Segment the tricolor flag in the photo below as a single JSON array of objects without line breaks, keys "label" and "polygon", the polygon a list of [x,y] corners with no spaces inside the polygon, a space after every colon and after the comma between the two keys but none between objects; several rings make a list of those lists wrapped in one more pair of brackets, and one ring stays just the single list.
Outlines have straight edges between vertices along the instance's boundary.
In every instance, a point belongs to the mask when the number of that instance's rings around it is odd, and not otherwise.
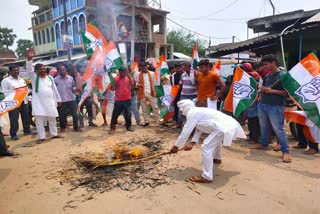
[{"label": "tricolor flag", "polygon": [[155,75],[157,84],[155,85],[160,85],[161,80],[164,78],[170,79],[169,78],[170,72],[166,59],[165,55],[163,55],[165,54],[161,55],[158,67],[156,68]]},{"label": "tricolor flag", "polygon": [[212,71],[216,73],[220,76],[221,66],[221,62],[222,61],[218,60],[213,67],[211,71]]},{"label": "tricolor flag", "polygon": [[168,85],[165,85],[161,86],[155,86],[157,96],[158,100],[158,105],[160,109],[160,115],[164,120],[164,122],[168,121],[174,114],[174,108],[173,104],[175,99],[178,94],[179,90],[179,86],[178,85],[174,86]]},{"label": "tricolor flag", "polygon": [[115,91],[112,91],[111,88],[111,84],[110,84],[106,92],[106,93],[102,108],[102,114],[110,116],[112,116],[112,114],[114,106],[115,98]]},{"label": "tricolor flag", "polygon": [[311,53],[307,56],[294,67],[287,73],[281,77],[282,84],[283,88],[287,91],[289,95],[301,109],[305,112],[307,116],[316,126],[320,127],[320,63],[318,59],[315,55]]},{"label": "tricolor flag", "polygon": [[139,68],[138,62],[134,62],[131,67],[131,75],[130,73],[131,77],[137,76],[135,75],[138,75],[139,71],[139,70],[138,66]]},{"label": "tricolor flag", "polygon": [[84,84],[82,87],[82,90],[79,103],[78,104],[78,112],[80,108],[86,99],[90,96],[91,96],[92,92],[94,88],[93,83],[93,76],[94,78],[93,74]]},{"label": "tricolor flag", "polygon": [[6,113],[20,107],[25,98],[28,94],[28,88],[27,86],[23,86],[23,87],[16,88],[16,89],[4,92],[5,99],[4,97],[4,99],[0,101],[0,117],[4,115]]},{"label": "tricolor flag", "polygon": [[84,49],[89,59],[91,58],[96,48],[96,47],[100,47],[107,46],[108,43],[103,35],[98,29],[97,27],[90,23],[87,26],[86,32],[81,32],[82,42],[83,40]]},{"label": "tricolor flag", "polygon": [[191,68],[192,70],[197,68],[198,66],[199,61],[200,61],[198,53],[197,44],[195,43],[193,48],[192,55],[192,59]]},{"label": "tricolor flag", "polygon": [[225,100],[224,105],[224,110],[231,112],[236,116],[238,116],[244,111],[250,107],[250,106],[255,100],[257,96],[257,82],[254,78],[250,76],[244,71],[239,67],[237,67],[233,78],[233,81],[228,94]]},{"label": "tricolor flag", "polygon": [[303,130],[304,134],[307,138],[309,140],[312,142],[316,143],[320,143],[320,128],[315,125],[312,121],[308,119],[305,112],[301,111],[287,111],[289,112],[284,112],[285,119],[291,122],[293,122],[301,125],[304,127]]},{"label": "tricolor flag", "polygon": [[120,68],[123,64],[123,62],[116,46],[111,40],[108,45],[105,47],[104,48],[104,53],[106,54],[104,60],[106,68],[109,72],[112,72]]}]

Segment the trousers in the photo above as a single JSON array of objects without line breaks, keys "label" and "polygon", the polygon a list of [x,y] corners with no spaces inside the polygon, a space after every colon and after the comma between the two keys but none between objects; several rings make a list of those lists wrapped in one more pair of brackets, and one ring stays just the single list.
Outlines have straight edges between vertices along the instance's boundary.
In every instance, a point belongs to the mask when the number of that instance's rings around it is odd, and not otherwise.
[{"label": "trousers", "polygon": [[132,124],[131,119],[131,113],[130,109],[131,105],[131,100],[126,100],[124,101],[115,101],[113,112],[112,114],[111,125],[110,124],[111,129],[115,129],[115,125],[117,124],[118,117],[120,116],[123,111],[124,113],[125,124],[127,129],[131,127]]},{"label": "trousers", "polygon": [[149,101],[151,106],[153,109],[153,114],[158,118],[156,119],[160,120],[159,107],[158,109],[157,103],[157,99],[153,97],[150,95],[146,94],[144,98],[140,100],[142,111],[142,113],[144,120],[145,123],[149,123],[149,116],[147,110],[147,101]]},{"label": "trousers", "polygon": [[1,129],[0,127],[0,156],[4,156],[8,154],[9,152],[9,150],[7,148],[6,142]]},{"label": "trousers", "polygon": [[55,117],[39,116],[35,116],[36,122],[36,127],[39,139],[46,139],[45,126],[47,123],[48,121],[49,123],[49,130],[52,137],[56,136],[58,135],[57,128],[57,124],[56,119]]},{"label": "trousers", "polygon": [[289,151],[286,134],[284,130],[284,107],[265,104],[261,102],[258,105],[258,114],[260,126],[261,136],[261,145],[265,147],[267,147],[269,143],[270,137],[270,123],[272,128],[276,135],[278,143],[281,145],[281,149],[282,153],[289,153]]},{"label": "trousers", "polygon": [[72,115],[73,119],[73,127],[75,130],[78,129],[78,118],[77,105],[76,101],[70,101],[68,102],[63,102],[61,106],[59,108],[58,106],[60,124],[60,128],[65,129],[67,126],[67,114],[69,113]]},{"label": "trousers", "polygon": [[28,104],[22,103],[20,107],[9,112],[10,124],[10,134],[11,136],[15,136],[17,134],[19,127],[19,115],[21,115],[22,122],[23,126],[23,129],[24,133],[29,133],[31,132],[30,127],[30,123],[29,108]]},{"label": "trousers", "polygon": [[202,155],[202,160],[203,170],[202,177],[209,180],[213,180],[213,158],[222,160],[221,159],[221,149],[223,141],[223,137],[224,137],[223,133],[217,130],[212,130],[214,131],[210,134],[209,134],[207,138],[205,138],[201,147]]}]

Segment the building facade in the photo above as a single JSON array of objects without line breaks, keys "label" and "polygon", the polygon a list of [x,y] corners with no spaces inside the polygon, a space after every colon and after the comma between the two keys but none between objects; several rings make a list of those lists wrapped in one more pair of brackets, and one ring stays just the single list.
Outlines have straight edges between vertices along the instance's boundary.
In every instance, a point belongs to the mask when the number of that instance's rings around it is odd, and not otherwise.
[{"label": "building facade", "polygon": [[40,8],[39,9],[33,12],[33,17],[31,18],[32,26],[30,29],[32,30],[33,36],[34,46],[35,52],[37,56],[46,55],[52,55],[56,54],[56,41],[54,27],[53,22],[52,7],[51,0],[29,0],[29,4],[34,6],[38,6]]},{"label": "building facade", "polygon": [[[145,0],[66,0],[67,23],[65,23],[64,16],[64,0],[28,0],[31,5],[39,6],[38,10],[33,12],[32,25],[36,55],[41,55],[55,52],[57,56],[65,56],[67,53],[63,46],[63,35],[67,35],[71,36],[73,44],[72,55],[83,54],[83,46],[80,32],[86,30],[86,24],[93,21],[108,40],[112,40],[119,44],[121,43],[123,48],[120,48],[128,59],[131,53],[131,39],[134,38],[135,44],[135,56],[140,59],[145,59],[149,57],[159,57],[160,54],[166,54],[169,50],[166,40],[166,16],[168,12],[161,10],[161,6],[155,9],[156,1],[152,1],[152,6]],[[133,4],[135,11],[135,27],[132,26],[132,14]],[[65,25],[67,25],[67,32],[65,32]]]}]

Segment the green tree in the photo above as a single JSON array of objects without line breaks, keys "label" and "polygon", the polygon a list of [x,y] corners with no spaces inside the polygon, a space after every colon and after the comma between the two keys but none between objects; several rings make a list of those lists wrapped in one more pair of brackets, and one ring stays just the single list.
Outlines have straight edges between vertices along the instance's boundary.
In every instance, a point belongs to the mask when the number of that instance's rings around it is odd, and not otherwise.
[{"label": "green tree", "polygon": [[205,41],[203,40],[198,39],[195,35],[182,29],[174,29],[170,31],[169,31],[167,35],[167,43],[169,44],[173,44],[174,46],[174,51],[176,52],[180,52],[189,56],[191,57],[194,44],[195,43],[197,43],[199,56],[204,58],[205,50]]},{"label": "green tree", "polygon": [[11,29],[4,27],[0,27],[0,48],[4,48],[4,47],[9,50],[9,47],[13,45],[14,42],[17,37],[17,35],[13,33],[13,29]]},{"label": "green tree", "polygon": [[17,47],[16,52],[19,58],[23,58],[26,57],[27,53],[27,49],[32,48],[33,46],[33,42],[30,40],[23,39],[19,39],[17,42]]}]

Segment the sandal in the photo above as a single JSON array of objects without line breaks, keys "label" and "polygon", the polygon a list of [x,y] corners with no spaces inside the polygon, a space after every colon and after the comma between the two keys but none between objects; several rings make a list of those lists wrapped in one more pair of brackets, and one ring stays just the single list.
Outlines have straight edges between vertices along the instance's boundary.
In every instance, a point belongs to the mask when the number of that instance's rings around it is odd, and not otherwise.
[{"label": "sandal", "polygon": [[304,154],[309,155],[313,155],[319,153],[315,150],[313,149],[309,149],[305,151]]},{"label": "sandal", "polygon": [[218,159],[214,159],[213,162],[214,164],[218,164],[218,165],[222,164],[222,160]]},{"label": "sandal", "polygon": [[303,146],[298,143],[297,144],[290,146],[290,148],[299,149],[305,149]]},{"label": "sandal", "polygon": [[284,153],[282,157],[283,162],[286,163],[291,163],[292,162],[292,158],[291,158],[290,154],[286,153]]},{"label": "sandal", "polygon": [[38,139],[36,142],[36,144],[40,144],[44,142],[46,140],[44,139]]},{"label": "sandal", "polygon": [[278,144],[277,144],[273,146],[273,151],[276,151],[277,152],[281,150],[281,146]]},{"label": "sandal", "polygon": [[197,183],[211,183],[212,181],[206,179],[201,176],[192,176],[190,179],[189,177],[189,181]]},{"label": "sandal", "polygon": [[53,136],[51,139],[55,139],[64,138],[64,137],[60,135],[55,135],[57,136]]},{"label": "sandal", "polygon": [[267,150],[268,148],[261,145],[262,144],[259,144],[255,145],[249,148],[252,149],[263,150]]}]

